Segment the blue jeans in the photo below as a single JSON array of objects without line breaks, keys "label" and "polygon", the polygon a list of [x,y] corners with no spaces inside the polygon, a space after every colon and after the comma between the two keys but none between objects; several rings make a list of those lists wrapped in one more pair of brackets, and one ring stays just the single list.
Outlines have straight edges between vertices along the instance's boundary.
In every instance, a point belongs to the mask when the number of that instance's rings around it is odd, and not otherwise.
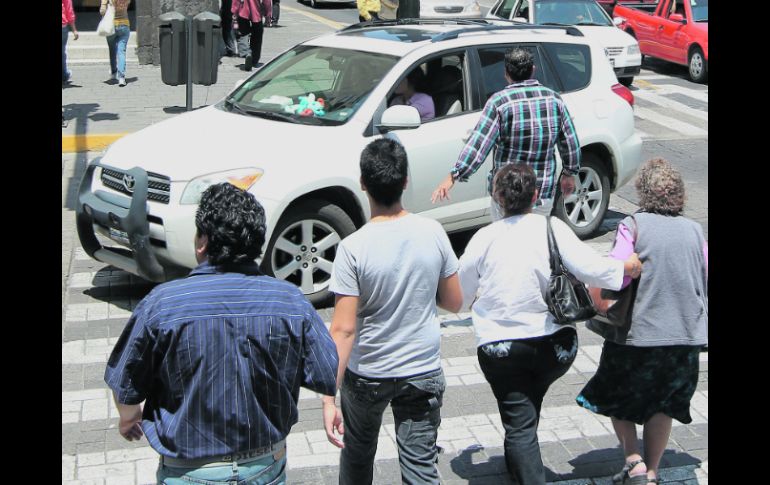
[{"label": "blue jeans", "polygon": [[124,25],[115,26],[115,34],[107,37],[107,41],[109,48],[111,71],[113,74],[117,72],[119,78],[125,77],[126,67],[126,57],[127,45],[130,35],[130,30],[129,26]]},{"label": "blue jeans", "polygon": [[162,458],[157,473],[157,485],[177,485],[202,484],[209,485],[226,484],[249,485],[284,485],[286,481],[286,456],[284,452],[280,460],[275,460],[272,455],[257,460],[239,464],[235,462],[227,465],[196,468],[182,468],[172,467],[164,464]]},{"label": "blue jeans", "polygon": [[411,485],[440,484],[437,470],[438,450],[436,443],[438,429],[441,422],[440,410],[446,385],[441,369],[429,373],[409,378],[385,379],[371,379],[346,371],[341,391],[341,402],[345,432],[343,438],[345,446],[341,452],[339,484],[360,485],[372,484],[373,478],[373,466],[384,409],[390,403],[394,417],[397,444],[402,483]]},{"label": "blue jeans", "polygon": [[69,25],[62,26],[62,83],[64,83],[68,80],[72,73],[67,69],[67,64],[66,47],[68,39],[69,29]]}]

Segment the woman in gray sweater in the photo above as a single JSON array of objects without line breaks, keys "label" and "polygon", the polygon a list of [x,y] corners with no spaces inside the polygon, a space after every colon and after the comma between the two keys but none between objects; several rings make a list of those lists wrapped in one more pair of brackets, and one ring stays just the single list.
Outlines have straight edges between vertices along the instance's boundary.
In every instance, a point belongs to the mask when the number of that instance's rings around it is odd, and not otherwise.
[{"label": "woman in gray sweater", "polygon": [[[626,458],[625,466],[612,480],[626,484],[646,485],[659,483],[658,468],[671,432],[672,418],[686,424],[691,422],[690,401],[696,389],[699,370],[699,351],[707,342],[708,307],[707,246],[700,224],[681,216],[685,201],[684,184],[680,174],[665,160],[658,158],[647,161],[640,170],[636,182],[640,211],[620,223],[611,256],[622,260],[635,251],[645,267],[638,284],[630,326],[614,327],[592,319],[587,327],[606,338],[597,372],[576,398],[577,403],[588,410],[610,417]],[[636,424],[643,425],[644,461],[638,448]]]}]

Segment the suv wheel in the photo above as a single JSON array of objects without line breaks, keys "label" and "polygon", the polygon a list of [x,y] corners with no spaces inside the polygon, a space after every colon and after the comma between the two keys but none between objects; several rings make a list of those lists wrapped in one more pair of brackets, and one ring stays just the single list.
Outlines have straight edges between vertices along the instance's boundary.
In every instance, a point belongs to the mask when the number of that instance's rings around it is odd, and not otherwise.
[{"label": "suv wheel", "polygon": [[619,78],[619,82],[623,85],[630,88],[632,85],[634,78],[632,75],[631,77],[629,77]]},{"label": "suv wheel", "polygon": [[357,229],[354,223],[344,210],[334,204],[321,200],[307,200],[290,209],[282,218],[276,228],[263,258],[263,269],[267,274],[292,283],[299,287],[311,303],[317,306],[322,306],[331,302],[332,295],[328,290],[333,263],[339,242]]},{"label": "suv wheel", "polygon": [[571,227],[577,236],[582,239],[587,238],[597,230],[602,222],[608,209],[610,192],[610,182],[604,165],[597,156],[592,153],[588,152],[583,154],[581,166],[579,173],[575,179],[575,192],[567,197],[563,197],[558,182],[555,203],[554,214]]}]

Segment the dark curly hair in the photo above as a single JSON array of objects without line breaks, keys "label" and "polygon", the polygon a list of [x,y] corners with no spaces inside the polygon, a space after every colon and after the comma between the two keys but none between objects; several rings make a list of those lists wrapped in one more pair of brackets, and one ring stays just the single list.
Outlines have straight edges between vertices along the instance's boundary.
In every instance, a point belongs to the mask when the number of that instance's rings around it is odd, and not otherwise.
[{"label": "dark curly hair", "polygon": [[639,205],[642,211],[664,215],[678,216],[683,210],[686,201],[684,183],[680,173],[666,160],[662,158],[654,158],[649,160],[640,168],[635,183],[639,200]]},{"label": "dark curly hair", "polygon": [[532,202],[536,186],[536,176],[533,169],[529,165],[523,164],[505,164],[497,173],[494,179],[493,197],[503,211],[506,217],[523,214],[532,206]]},{"label": "dark curly hair", "polygon": [[408,169],[407,155],[402,145],[392,139],[382,138],[369,143],[362,152],[360,160],[360,168],[363,184],[369,194],[378,204],[389,207],[400,201],[407,177]]},{"label": "dark curly hair", "polygon": [[530,78],[533,72],[534,64],[534,59],[532,54],[527,50],[519,48],[513,48],[505,54],[505,68],[507,73],[514,82],[524,81]]},{"label": "dark curly hair", "polygon": [[198,238],[204,235],[208,237],[207,256],[209,263],[215,266],[252,262],[262,254],[262,247],[265,241],[265,213],[263,208],[253,195],[228,183],[221,183],[208,187],[202,195],[195,221]]}]

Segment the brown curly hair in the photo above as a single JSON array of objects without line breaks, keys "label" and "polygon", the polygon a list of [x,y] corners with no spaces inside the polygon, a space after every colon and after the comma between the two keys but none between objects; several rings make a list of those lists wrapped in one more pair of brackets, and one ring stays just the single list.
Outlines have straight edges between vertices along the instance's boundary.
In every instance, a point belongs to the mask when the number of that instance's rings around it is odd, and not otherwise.
[{"label": "brown curly hair", "polygon": [[495,175],[493,187],[493,195],[494,199],[499,205],[506,217],[523,214],[532,206],[532,200],[535,193],[536,185],[536,176],[533,169],[529,165],[509,163],[503,166]]},{"label": "brown curly hair", "polygon": [[654,158],[647,161],[640,169],[635,182],[635,186],[639,197],[639,206],[643,211],[657,214],[674,216],[678,215],[683,211],[686,200],[684,183],[680,173],[666,160],[662,158]]}]

